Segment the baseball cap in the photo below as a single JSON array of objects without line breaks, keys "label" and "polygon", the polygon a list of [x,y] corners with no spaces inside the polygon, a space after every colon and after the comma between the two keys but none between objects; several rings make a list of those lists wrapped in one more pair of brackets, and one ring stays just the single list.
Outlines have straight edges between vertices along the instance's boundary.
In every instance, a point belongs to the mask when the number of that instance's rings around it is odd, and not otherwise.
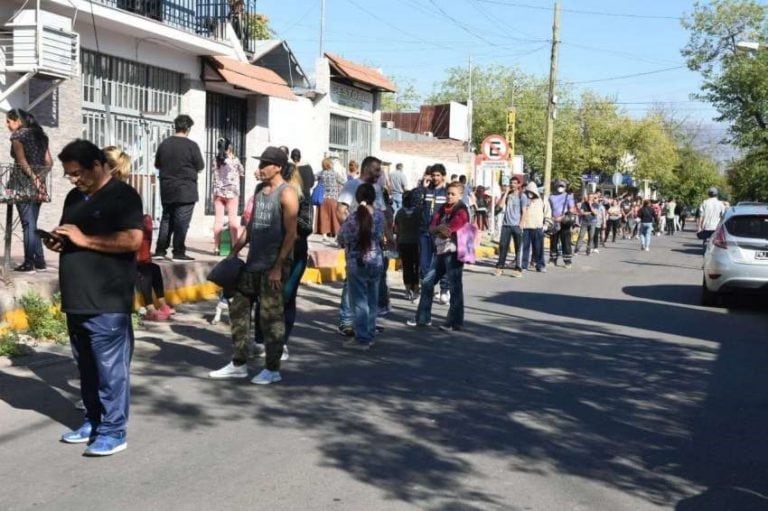
[{"label": "baseball cap", "polygon": [[261,161],[277,165],[281,167],[286,166],[288,159],[288,155],[284,151],[277,147],[269,146],[263,152],[260,156],[253,156],[253,158]]},{"label": "baseball cap", "polygon": [[716,195],[719,193],[718,188],[713,186],[708,189],[708,194],[711,195]]}]

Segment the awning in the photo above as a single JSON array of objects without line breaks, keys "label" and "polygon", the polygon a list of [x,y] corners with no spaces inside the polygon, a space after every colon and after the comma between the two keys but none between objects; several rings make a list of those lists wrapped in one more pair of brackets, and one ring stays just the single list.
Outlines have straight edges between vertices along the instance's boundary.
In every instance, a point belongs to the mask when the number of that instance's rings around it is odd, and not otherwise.
[{"label": "awning", "polygon": [[216,71],[224,81],[235,87],[268,96],[291,100],[297,99],[286,82],[276,72],[263,67],[241,62],[231,58],[222,56],[208,57],[208,62]]},{"label": "awning", "polygon": [[339,75],[353,81],[370,86],[374,89],[386,92],[396,92],[396,85],[377,70],[360,65],[334,55],[326,53],[325,56],[329,59],[331,67],[336,70]]}]

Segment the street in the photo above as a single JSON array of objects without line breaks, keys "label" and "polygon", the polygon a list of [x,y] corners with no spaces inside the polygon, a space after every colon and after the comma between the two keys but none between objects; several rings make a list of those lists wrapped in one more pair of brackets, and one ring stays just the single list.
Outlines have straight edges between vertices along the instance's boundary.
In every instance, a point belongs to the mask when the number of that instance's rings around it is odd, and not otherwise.
[{"label": "street", "polygon": [[[76,371],[66,346],[35,356],[30,365],[0,368],[0,510],[68,510],[255,509],[286,510],[501,510],[604,511],[768,509],[768,394],[768,307],[764,300],[737,299],[724,308],[699,307],[701,275],[700,243],[690,231],[671,237],[654,237],[650,252],[640,252],[638,241],[620,241],[590,256],[576,256],[572,270],[549,267],[546,275],[527,271],[522,278],[494,277],[490,260],[464,269],[467,331],[453,334],[405,327],[416,306],[404,300],[399,273],[390,273],[394,312],[380,322],[385,328],[370,353],[344,351],[335,329],[339,286],[301,287],[298,318],[281,383],[262,388],[244,381],[212,381],[206,373],[223,365],[231,353],[227,322],[209,326],[215,302],[181,305],[173,323],[145,325],[137,333],[127,451],[105,459],[82,458],[82,446],[59,444],[60,433],[80,424]],[[435,327],[445,315],[446,306],[434,305]]]}]

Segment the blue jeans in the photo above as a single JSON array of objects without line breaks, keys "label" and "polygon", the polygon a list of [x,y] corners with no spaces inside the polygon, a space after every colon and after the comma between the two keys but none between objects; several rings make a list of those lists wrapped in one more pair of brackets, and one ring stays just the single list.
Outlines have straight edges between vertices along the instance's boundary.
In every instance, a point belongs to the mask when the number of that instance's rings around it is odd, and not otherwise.
[{"label": "blue jeans", "polygon": [[129,368],[134,340],[130,313],[105,313],[96,315],[66,314],[72,351],[80,373],[81,394],[85,408],[86,419],[90,422],[98,435],[117,435],[125,433],[129,412],[130,389]]},{"label": "blue jeans", "polygon": [[392,196],[393,214],[396,214],[398,210],[402,208],[403,193],[396,192],[392,192]]},{"label": "blue jeans", "polygon": [[[423,232],[419,234],[419,260],[420,276],[423,280],[429,271],[433,261],[434,245],[434,241],[432,235],[427,232]],[[443,293],[448,290],[449,284],[446,278],[440,281],[440,288]]]},{"label": "blue jeans", "polygon": [[24,257],[24,263],[41,267],[45,266],[44,253],[41,239],[35,232],[39,215],[41,204],[34,202],[17,203],[17,207],[23,231]]},{"label": "blue jeans", "polygon": [[545,263],[543,241],[543,229],[540,228],[536,229],[523,229],[522,269],[528,269],[531,254],[531,250],[533,254],[533,261],[537,270],[541,270],[545,268],[546,264]]},{"label": "blue jeans", "polygon": [[592,241],[594,237],[595,233],[595,225],[593,224],[582,223],[579,229],[578,237],[576,246],[575,253],[579,253],[580,250],[585,237],[587,241],[586,248],[586,253],[590,255],[592,248]]},{"label": "blue jeans", "polygon": [[379,266],[366,265],[361,267],[354,264],[347,266],[347,286],[349,290],[349,299],[354,316],[353,325],[356,341],[363,343],[369,343],[373,341],[375,334],[375,327],[378,308],[377,304],[378,300],[379,285],[383,268]]},{"label": "blue jeans", "polygon": [[434,256],[431,266],[421,283],[421,293],[416,316],[417,324],[428,324],[431,320],[431,312],[433,300],[434,289],[436,282],[445,277],[448,283],[448,289],[451,293],[446,325],[453,327],[463,327],[464,313],[463,286],[462,277],[464,264],[457,259],[457,254],[453,252]]},{"label": "blue jeans", "polygon": [[349,275],[348,275],[344,282],[342,290],[339,314],[339,328],[352,327],[354,318],[350,297],[349,286]]},{"label": "blue jeans", "polygon": [[654,223],[640,223],[640,235],[641,245],[646,248],[650,247],[653,231]]}]

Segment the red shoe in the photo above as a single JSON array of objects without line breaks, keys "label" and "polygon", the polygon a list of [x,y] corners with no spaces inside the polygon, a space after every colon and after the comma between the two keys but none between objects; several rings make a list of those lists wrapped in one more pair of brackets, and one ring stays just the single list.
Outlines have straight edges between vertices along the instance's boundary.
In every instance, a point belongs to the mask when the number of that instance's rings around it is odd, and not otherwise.
[{"label": "red shoe", "polygon": [[159,309],[158,308],[159,311],[170,317],[171,316],[175,314],[176,314],[176,310],[172,308],[166,303]]},{"label": "red shoe", "polygon": [[168,321],[169,315],[165,313],[161,310],[156,309],[152,311],[148,311],[144,317],[144,321],[157,322],[164,321]]}]

